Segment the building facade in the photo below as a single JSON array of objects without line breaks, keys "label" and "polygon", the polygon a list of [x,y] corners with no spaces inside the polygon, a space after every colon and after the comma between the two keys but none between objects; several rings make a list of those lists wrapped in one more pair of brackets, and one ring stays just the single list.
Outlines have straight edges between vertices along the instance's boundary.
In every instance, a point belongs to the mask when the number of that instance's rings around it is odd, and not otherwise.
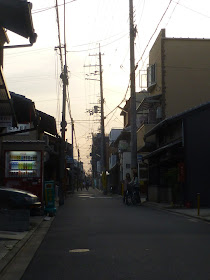
[{"label": "building facade", "polygon": [[[210,44],[210,39],[166,38],[165,29],[162,29],[149,53],[149,65],[147,71],[147,90],[149,95],[143,99],[137,109],[138,113],[142,115],[141,123],[137,131],[137,147],[138,153],[142,155],[144,163],[140,163],[140,168],[146,168],[148,165],[148,189],[149,199],[155,201],[175,201],[172,189],[174,190],[177,183],[177,170],[179,170],[178,164],[185,160],[183,147],[177,150],[176,149],[180,143],[176,143],[176,139],[182,134],[182,125],[177,123],[175,127],[172,125],[165,130],[158,134],[150,133],[160,123],[165,120],[172,118],[178,114],[181,114],[200,105],[210,101],[210,82],[209,78],[210,64],[209,54]],[[163,149],[165,139],[170,139],[167,145],[171,145],[177,155],[175,162],[173,156],[171,159],[169,152],[161,166],[166,165],[161,169],[155,167],[161,159],[159,149]],[[172,187],[166,188],[167,184]],[[154,157],[157,159],[153,162]],[[189,161],[187,167],[189,169]],[[141,171],[140,173],[140,181],[141,179]]]}]

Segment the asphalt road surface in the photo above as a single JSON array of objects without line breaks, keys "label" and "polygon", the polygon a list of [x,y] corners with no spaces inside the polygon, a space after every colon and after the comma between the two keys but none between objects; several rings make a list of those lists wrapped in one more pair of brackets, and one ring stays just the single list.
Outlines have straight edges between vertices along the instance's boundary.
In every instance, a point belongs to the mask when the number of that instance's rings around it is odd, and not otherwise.
[{"label": "asphalt road surface", "polygon": [[109,197],[102,194],[97,190],[90,189],[76,192],[73,196],[67,198],[64,205],[60,207],[56,217],[50,229],[23,276],[22,280],[129,280],[156,280],[206,280],[210,279],[210,224],[199,220],[178,215],[162,210],[158,210],[143,206],[127,206],[122,203],[121,197],[117,196]]}]

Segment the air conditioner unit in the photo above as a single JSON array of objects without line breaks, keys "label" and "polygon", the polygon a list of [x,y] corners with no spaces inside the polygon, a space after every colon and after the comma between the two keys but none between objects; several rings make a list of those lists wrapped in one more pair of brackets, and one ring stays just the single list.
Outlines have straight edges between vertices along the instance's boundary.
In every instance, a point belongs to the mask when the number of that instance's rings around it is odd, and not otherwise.
[{"label": "air conditioner unit", "polygon": [[162,117],[162,107],[158,106],[160,107],[157,107],[156,112],[156,117],[157,119],[161,119]]}]

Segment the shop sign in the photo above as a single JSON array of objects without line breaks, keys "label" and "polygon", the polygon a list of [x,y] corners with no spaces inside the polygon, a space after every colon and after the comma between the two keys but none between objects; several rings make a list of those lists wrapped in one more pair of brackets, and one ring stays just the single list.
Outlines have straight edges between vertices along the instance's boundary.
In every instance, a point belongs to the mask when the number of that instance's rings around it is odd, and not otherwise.
[{"label": "shop sign", "polygon": [[[21,131],[22,130],[30,129],[30,124],[28,123],[26,124],[18,124],[18,126],[16,127],[11,127],[13,126],[7,127],[7,131],[8,133]],[[28,132],[25,132],[20,134],[24,135],[28,135],[30,133]]]}]

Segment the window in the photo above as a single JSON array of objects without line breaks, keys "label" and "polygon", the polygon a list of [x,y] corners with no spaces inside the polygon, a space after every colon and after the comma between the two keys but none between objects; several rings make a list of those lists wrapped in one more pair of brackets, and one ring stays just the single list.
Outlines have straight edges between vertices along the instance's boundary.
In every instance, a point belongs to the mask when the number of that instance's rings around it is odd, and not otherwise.
[{"label": "window", "polygon": [[154,64],[152,65],[147,68],[147,87],[149,88],[154,85],[156,84],[156,64]]}]

